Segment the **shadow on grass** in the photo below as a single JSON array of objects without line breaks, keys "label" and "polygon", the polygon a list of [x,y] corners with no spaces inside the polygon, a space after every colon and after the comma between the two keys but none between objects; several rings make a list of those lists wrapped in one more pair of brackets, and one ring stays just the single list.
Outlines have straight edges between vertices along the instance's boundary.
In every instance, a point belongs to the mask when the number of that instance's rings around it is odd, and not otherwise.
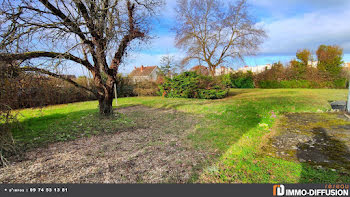
[{"label": "shadow on grass", "polygon": [[100,117],[97,109],[88,109],[67,113],[57,113],[36,117],[28,118],[20,122],[19,126],[13,130],[13,137],[20,149],[25,150],[44,146],[54,142],[72,140],[82,137],[87,137],[101,133],[114,132],[127,128],[132,127],[131,122],[124,116],[119,114],[111,117]]},{"label": "shadow on grass", "polygon": [[[87,136],[90,134],[96,134],[106,129],[114,130],[117,129],[122,129],[118,121],[119,119],[123,120],[127,117],[116,117],[108,118],[99,116],[97,106],[96,108],[76,111],[65,113],[45,112],[50,114],[39,115],[36,117],[30,117],[20,121],[13,130],[13,136],[18,146],[22,147],[22,149],[35,148],[46,145],[53,142],[69,140],[73,140],[82,136]],[[118,109],[133,106],[136,104],[123,104],[113,108],[118,112]],[[115,129],[110,127],[115,125]],[[124,126],[129,127],[129,124]],[[111,123],[109,126],[109,119]]]},{"label": "shadow on grass", "polygon": [[246,93],[248,93],[252,91],[252,89],[233,89],[232,87],[228,93],[228,97],[231,97]]},{"label": "shadow on grass", "polygon": [[304,143],[299,143],[298,148],[297,155],[298,159],[304,161],[302,164],[302,169],[299,182],[303,183],[307,182],[318,183],[346,183],[350,182],[350,154],[349,147],[343,142],[339,140],[332,136],[330,136],[325,128],[317,127],[319,128],[313,128],[312,131],[315,135],[312,139]]}]

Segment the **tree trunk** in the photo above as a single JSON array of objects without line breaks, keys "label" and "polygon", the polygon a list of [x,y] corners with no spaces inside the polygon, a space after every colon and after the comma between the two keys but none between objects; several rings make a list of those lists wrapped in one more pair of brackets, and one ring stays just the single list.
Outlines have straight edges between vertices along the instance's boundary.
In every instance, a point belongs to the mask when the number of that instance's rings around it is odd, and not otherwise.
[{"label": "tree trunk", "polygon": [[214,77],[215,75],[215,68],[217,67],[211,66],[209,64],[209,71],[211,76]]},{"label": "tree trunk", "polygon": [[91,72],[93,76],[94,82],[96,86],[98,93],[97,95],[96,93],[99,103],[99,111],[100,115],[104,116],[108,116],[113,114],[113,109],[112,105],[113,99],[113,84],[110,80],[109,78],[105,85],[102,81],[102,80],[100,72],[97,70],[92,70]]},{"label": "tree trunk", "polygon": [[99,109],[100,115],[107,116],[109,116],[113,114],[113,109],[112,104],[113,100],[113,96],[109,96],[113,94],[108,94],[110,95],[107,95],[103,97],[99,98]]}]

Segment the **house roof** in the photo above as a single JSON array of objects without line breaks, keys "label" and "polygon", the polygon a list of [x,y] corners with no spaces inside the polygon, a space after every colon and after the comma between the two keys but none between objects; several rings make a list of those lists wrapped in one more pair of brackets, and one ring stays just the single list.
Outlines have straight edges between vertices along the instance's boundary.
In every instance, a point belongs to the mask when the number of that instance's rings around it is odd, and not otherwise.
[{"label": "house roof", "polygon": [[139,76],[149,76],[152,72],[153,70],[157,68],[157,66],[150,66],[146,67],[142,66],[140,67],[135,67],[135,68],[129,75],[130,77]]},{"label": "house roof", "polygon": [[198,65],[193,67],[189,70],[192,71],[194,71],[200,74],[204,75],[208,75],[209,73],[209,71],[207,67],[200,65]]},{"label": "house roof", "polygon": [[193,71],[202,70],[204,70],[202,69],[207,70],[207,67],[200,65],[198,65],[193,67],[189,70]]}]

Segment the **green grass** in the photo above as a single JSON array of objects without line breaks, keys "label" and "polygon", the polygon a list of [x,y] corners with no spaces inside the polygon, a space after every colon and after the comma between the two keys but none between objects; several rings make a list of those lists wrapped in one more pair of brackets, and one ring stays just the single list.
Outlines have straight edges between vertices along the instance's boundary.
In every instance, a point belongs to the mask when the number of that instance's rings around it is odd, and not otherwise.
[{"label": "green grass", "polygon": [[[271,157],[261,152],[259,147],[265,143],[275,120],[271,115],[272,110],[276,114],[278,120],[279,115],[288,112],[315,112],[319,110],[330,110],[329,101],[346,100],[347,90],[320,89],[232,89],[228,98],[217,100],[183,99],[177,99],[157,97],[138,97],[118,99],[119,107],[139,104],[159,108],[173,108],[184,112],[196,114],[204,117],[204,121],[197,125],[195,132],[188,136],[196,148],[209,150],[217,152],[217,159],[209,166],[205,167],[204,172],[197,179],[201,182],[229,182],[252,183],[268,183],[283,182],[287,183],[304,182],[313,182],[317,183],[326,182],[350,182],[349,176],[342,176],[333,171],[315,169],[308,165]],[[126,127],[133,127],[132,122],[126,117],[107,119],[100,119],[97,115],[97,101],[52,106],[41,109],[26,109],[21,111],[20,121],[23,129],[14,131],[15,140],[23,144],[30,144],[34,147],[38,144],[45,144],[59,140],[74,139],[79,136],[83,136],[86,131],[99,133],[103,131],[114,131]],[[63,135],[62,139],[58,136]]]},{"label": "green grass", "polygon": [[91,101],[87,102],[84,102],[50,106],[42,108],[19,110],[17,115],[21,126],[13,131],[13,136],[17,143],[22,148],[29,149],[46,145],[53,142],[60,141],[73,140],[79,137],[87,137],[104,132],[113,132],[132,127],[133,123],[128,118],[121,114],[117,114],[113,117],[107,118],[101,118],[98,114],[97,107],[98,105],[96,101]]}]

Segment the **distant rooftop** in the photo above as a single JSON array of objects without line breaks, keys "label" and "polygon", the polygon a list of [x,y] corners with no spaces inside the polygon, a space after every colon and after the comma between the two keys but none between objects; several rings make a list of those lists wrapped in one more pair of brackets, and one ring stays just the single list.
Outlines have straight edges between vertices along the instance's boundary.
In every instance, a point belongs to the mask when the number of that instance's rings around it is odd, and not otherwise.
[{"label": "distant rooftop", "polygon": [[144,67],[146,66],[143,66],[139,67],[135,67],[133,71],[129,74],[130,77],[137,76],[149,76],[152,72],[157,66],[150,66]]}]

